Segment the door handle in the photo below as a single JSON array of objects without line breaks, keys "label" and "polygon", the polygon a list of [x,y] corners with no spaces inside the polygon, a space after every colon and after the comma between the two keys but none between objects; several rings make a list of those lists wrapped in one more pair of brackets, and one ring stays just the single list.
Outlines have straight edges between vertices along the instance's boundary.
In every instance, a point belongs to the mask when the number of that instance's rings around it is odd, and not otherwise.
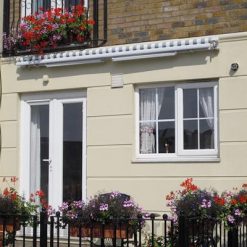
[{"label": "door handle", "polygon": [[42,161],[48,163],[48,165],[50,165],[52,161],[51,159],[42,159]]}]

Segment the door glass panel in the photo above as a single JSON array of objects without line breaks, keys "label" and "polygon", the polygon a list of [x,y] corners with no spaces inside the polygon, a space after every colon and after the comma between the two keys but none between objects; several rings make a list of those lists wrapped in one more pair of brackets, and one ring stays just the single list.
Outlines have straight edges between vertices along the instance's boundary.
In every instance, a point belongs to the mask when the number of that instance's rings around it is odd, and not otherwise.
[{"label": "door glass panel", "polygon": [[47,202],[48,198],[49,162],[48,163],[49,155],[49,105],[37,105],[35,106],[31,106],[31,128],[30,139],[31,137],[30,144],[31,148],[30,163],[30,175],[31,173],[30,180],[31,178],[30,186],[30,190],[32,193],[41,189],[45,194]]},{"label": "door glass panel", "polygon": [[63,107],[63,201],[81,200],[82,196],[82,103],[72,103],[70,104],[64,104]]},{"label": "door glass panel", "polygon": [[50,5],[50,1],[48,0],[34,0],[31,2],[32,10],[32,14],[38,13],[49,9]]}]

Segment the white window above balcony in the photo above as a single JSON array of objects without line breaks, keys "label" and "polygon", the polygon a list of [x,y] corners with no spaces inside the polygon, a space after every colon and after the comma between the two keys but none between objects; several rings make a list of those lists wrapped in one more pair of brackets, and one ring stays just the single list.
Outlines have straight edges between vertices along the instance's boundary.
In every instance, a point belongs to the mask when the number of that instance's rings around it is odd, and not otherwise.
[{"label": "white window above balcony", "polygon": [[68,9],[75,5],[84,5],[86,8],[88,5],[88,1],[86,0],[82,1],[84,0],[22,0],[21,4],[22,8],[21,14],[22,12],[22,17],[34,14],[38,12],[43,9],[57,8]]}]

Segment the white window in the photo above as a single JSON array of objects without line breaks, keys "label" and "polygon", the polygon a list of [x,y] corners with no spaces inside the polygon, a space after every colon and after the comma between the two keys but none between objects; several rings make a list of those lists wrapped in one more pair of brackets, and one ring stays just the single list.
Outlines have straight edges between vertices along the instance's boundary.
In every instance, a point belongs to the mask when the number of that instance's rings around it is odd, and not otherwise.
[{"label": "white window", "polygon": [[217,117],[217,83],[213,82],[205,83],[193,83],[170,85],[161,85],[154,87],[141,87],[136,90],[137,108],[138,113],[136,142],[137,144],[137,159],[155,161],[165,161],[208,160],[218,158]]},{"label": "white window", "polygon": [[77,5],[81,5],[83,4],[86,8],[88,5],[88,1],[86,0],[82,1],[84,0],[24,0],[26,1],[22,1],[22,17],[34,14],[42,9],[47,10],[45,9],[55,8],[70,9],[72,6]]}]

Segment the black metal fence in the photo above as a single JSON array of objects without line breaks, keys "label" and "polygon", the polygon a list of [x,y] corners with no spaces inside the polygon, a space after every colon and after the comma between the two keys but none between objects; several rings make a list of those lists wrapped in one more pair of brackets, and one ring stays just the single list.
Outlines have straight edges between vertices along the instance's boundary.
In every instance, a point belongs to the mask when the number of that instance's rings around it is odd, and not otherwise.
[{"label": "black metal fence", "polygon": [[[4,2],[3,6],[3,37],[1,37],[3,40],[3,55],[7,56],[16,55],[25,55],[31,54],[34,52],[29,50],[20,52],[11,45],[18,36],[19,25],[24,17],[31,15],[35,15],[39,11],[45,11],[54,8],[60,8],[64,11],[71,11],[75,5],[79,5],[84,6],[84,0],[0,0]],[[52,52],[68,50],[77,49],[84,49],[90,47],[96,47],[101,46],[105,44],[107,40],[107,15],[108,5],[107,0],[88,0],[87,9],[87,15],[89,19],[93,19],[95,22],[90,40],[87,45],[83,44],[76,45],[67,45],[59,47],[53,47],[44,51],[46,52]]]},{"label": "black metal fence", "polygon": [[235,227],[231,228],[225,226],[223,222],[218,221],[214,219],[206,219],[202,221],[195,219],[188,220],[184,217],[179,218],[178,224],[174,224],[166,215],[160,216],[153,214],[145,218],[141,216],[134,220],[124,219],[113,219],[109,222],[100,221],[87,223],[87,225],[83,224],[83,219],[76,226],[65,222],[59,213],[51,217],[44,211],[37,215],[29,217],[25,216],[8,216],[4,215],[0,216],[0,237],[1,241],[0,246],[26,246],[41,247],[66,246],[70,247],[79,246],[125,246],[148,247],[247,247],[247,228],[245,219]]}]

